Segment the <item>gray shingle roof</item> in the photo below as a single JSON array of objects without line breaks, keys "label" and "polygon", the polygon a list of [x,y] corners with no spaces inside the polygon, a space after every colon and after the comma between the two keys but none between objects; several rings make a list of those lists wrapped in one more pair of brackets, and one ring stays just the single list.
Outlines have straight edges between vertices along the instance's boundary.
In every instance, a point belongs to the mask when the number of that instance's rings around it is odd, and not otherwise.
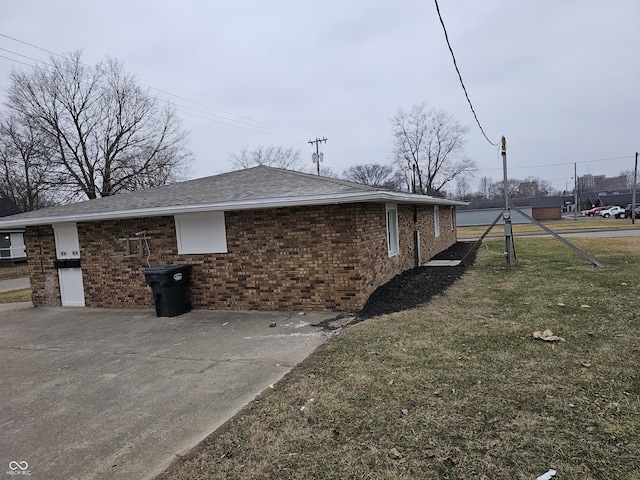
[{"label": "gray shingle roof", "polygon": [[6,219],[13,224],[44,224],[53,222],[96,219],[168,214],[187,211],[222,210],[303,204],[323,204],[353,201],[361,197],[366,201],[385,201],[386,196],[412,197],[416,203],[426,203],[456,205],[461,203],[417,195],[387,192],[368,186],[347,181],[263,166],[251,168],[144,190],[126,193],[67,205],[57,206],[13,216]]}]

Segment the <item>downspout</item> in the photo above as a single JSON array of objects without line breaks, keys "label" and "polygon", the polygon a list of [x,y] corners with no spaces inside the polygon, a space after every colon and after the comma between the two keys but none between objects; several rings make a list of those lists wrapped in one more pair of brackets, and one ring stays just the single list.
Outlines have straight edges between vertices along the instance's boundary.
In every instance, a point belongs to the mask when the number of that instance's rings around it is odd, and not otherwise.
[{"label": "downspout", "polygon": [[418,228],[418,206],[414,204],[414,213],[413,217],[414,223],[414,246],[415,262],[415,266],[417,267],[421,266],[422,262],[421,263],[422,254],[421,250],[420,231]]}]

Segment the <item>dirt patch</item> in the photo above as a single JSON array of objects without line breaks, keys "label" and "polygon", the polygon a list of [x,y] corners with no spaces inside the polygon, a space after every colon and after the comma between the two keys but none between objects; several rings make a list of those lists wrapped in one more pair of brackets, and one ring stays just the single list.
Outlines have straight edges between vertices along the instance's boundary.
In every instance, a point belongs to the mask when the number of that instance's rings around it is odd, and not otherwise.
[{"label": "dirt patch", "polygon": [[[364,307],[358,314],[358,319],[362,320],[376,316],[411,309],[429,301],[433,297],[442,293],[459,279],[468,267],[475,259],[475,253],[466,266],[444,267],[417,267],[398,274],[387,283],[379,287],[372,293]],[[461,260],[475,242],[457,242],[448,249],[431,258],[437,260]]]}]

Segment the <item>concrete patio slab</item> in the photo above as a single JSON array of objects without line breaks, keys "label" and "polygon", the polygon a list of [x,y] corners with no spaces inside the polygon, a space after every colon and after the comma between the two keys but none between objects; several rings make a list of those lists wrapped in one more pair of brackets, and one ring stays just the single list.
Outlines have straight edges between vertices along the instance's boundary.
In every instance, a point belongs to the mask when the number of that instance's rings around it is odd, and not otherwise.
[{"label": "concrete patio slab", "polygon": [[431,260],[424,265],[426,266],[434,267],[451,266],[456,266],[460,265],[461,261],[462,260]]},{"label": "concrete patio slab", "polygon": [[156,317],[152,311],[75,308],[34,308],[29,303],[0,305],[0,378],[4,387],[0,390],[0,473],[19,471],[26,463],[33,479],[150,479],[163,471],[177,455],[193,447],[327,340],[326,332],[310,325],[332,317],[334,313],[290,313],[195,311],[176,317]]}]

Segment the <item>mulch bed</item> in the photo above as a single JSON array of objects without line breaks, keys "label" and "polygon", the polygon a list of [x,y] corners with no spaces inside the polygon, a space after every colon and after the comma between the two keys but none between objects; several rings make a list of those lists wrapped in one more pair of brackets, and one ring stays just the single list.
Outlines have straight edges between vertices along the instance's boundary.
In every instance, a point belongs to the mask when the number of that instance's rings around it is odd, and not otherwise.
[{"label": "mulch bed", "polygon": [[[362,320],[376,316],[411,309],[427,302],[433,297],[442,293],[459,279],[469,266],[475,259],[475,253],[466,266],[449,267],[416,267],[399,274],[383,285],[379,287],[372,293],[364,307],[358,314],[358,319]],[[461,260],[475,242],[457,242],[448,249],[431,258],[437,260]]]}]

